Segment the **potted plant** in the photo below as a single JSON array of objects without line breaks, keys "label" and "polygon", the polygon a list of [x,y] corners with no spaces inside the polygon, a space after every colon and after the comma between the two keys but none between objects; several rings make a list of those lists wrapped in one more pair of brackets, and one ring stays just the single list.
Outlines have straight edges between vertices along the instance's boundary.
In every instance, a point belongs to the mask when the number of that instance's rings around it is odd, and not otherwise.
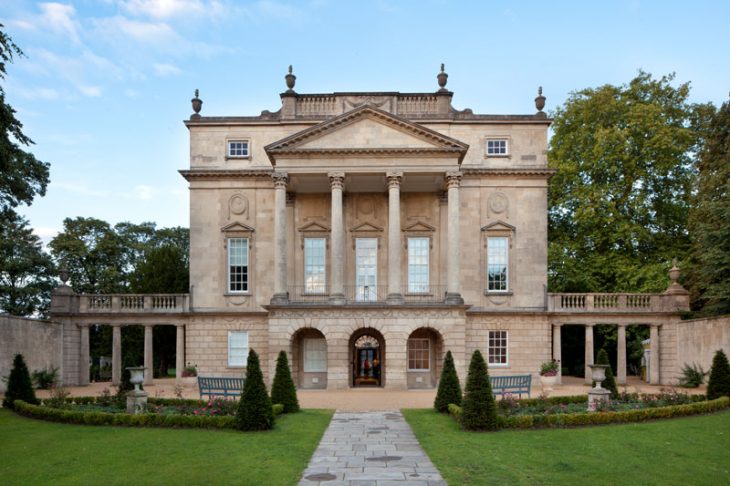
[{"label": "potted plant", "polygon": [[188,362],[181,372],[181,378],[177,381],[180,383],[191,386],[197,384],[197,365]]},{"label": "potted plant", "polygon": [[547,362],[542,363],[540,369],[540,379],[543,389],[550,389],[556,384],[558,380],[559,369],[559,362],[555,360],[552,360]]}]

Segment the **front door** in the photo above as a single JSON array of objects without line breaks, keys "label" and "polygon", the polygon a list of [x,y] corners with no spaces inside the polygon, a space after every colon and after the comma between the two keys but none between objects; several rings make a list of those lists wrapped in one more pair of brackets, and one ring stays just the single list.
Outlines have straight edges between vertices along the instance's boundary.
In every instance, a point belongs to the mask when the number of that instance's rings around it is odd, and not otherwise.
[{"label": "front door", "polygon": [[355,386],[380,386],[381,382],[381,361],[378,347],[356,347],[354,351],[353,376],[353,382]]}]

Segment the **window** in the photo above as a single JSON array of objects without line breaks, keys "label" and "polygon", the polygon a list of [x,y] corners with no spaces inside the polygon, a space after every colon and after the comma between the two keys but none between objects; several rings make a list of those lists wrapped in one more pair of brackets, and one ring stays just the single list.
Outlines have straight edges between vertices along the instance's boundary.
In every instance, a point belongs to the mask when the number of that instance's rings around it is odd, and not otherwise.
[{"label": "window", "polygon": [[487,237],[487,290],[497,292],[508,292],[508,237]]},{"label": "window", "polygon": [[248,238],[228,238],[228,288],[229,292],[248,292],[249,262],[249,255]]},{"label": "window", "polygon": [[326,242],[325,238],[304,238],[304,289],[305,293],[326,293],[326,256],[325,254]]},{"label": "window", "polygon": [[408,341],[408,371],[426,371],[430,370],[430,340],[427,338],[410,338]]},{"label": "window", "polygon": [[486,154],[489,156],[504,156],[508,155],[508,139],[491,139],[486,141]]},{"label": "window", "polygon": [[327,356],[326,339],[303,339],[304,357],[304,372],[327,372]]},{"label": "window", "polygon": [[508,366],[508,335],[507,331],[489,331],[488,341],[489,339],[488,348],[488,364],[496,366]]},{"label": "window", "polygon": [[429,257],[430,239],[426,237],[411,237],[407,239],[408,249],[408,293],[425,293],[429,292]]},{"label": "window", "polygon": [[247,363],[249,347],[248,342],[248,331],[229,331],[228,336],[228,367],[245,367]]},{"label": "window", "polygon": [[377,301],[377,238],[356,238],[356,294],[355,296],[357,301]]},{"label": "window", "polygon": [[228,149],[227,156],[234,158],[242,158],[249,157],[249,140],[233,140],[228,142]]}]

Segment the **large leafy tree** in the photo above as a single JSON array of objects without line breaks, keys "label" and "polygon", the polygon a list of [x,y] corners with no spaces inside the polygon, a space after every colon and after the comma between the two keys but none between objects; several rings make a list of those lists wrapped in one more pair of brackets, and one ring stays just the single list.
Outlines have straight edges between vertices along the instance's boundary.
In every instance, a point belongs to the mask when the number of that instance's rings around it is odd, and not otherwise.
[{"label": "large leafy tree", "polygon": [[702,130],[712,110],[711,105],[692,104],[688,100],[690,90],[689,83],[673,86],[673,75],[655,79],[648,73],[641,72],[627,84],[620,86],[605,85],[572,93],[564,105],[556,110],[549,155],[550,166],[558,169],[549,186],[549,278],[551,291],[637,291],[656,292],[666,289],[668,262],[674,257],[685,258],[690,248],[687,219],[696,177],[695,162],[702,143]]},{"label": "large leafy tree", "polygon": [[706,143],[699,162],[699,176],[698,189],[694,205],[690,213],[690,231],[693,241],[693,268],[690,282],[696,302],[696,307],[702,307],[705,312],[712,314],[730,314],[730,101],[724,103],[714,115],[708,127]]},{"label": "large leafy tree", "polygon": [[[44,196],[49,179],[49,164],[38,160],[33,154],[22,148],[32,145],[33,141],[23,133],[23,125],[15,116],[16,111],[6,102],[4,87],[0,82],[0,210],[14,207],[22,203],[30,205],[35,195]],[[6,63],[12,62],[14,57],[23,55],[22,51],[2,29],[4,25],[0,24],[0,81],[4,80],[6,75]]]},{"label": "large leafy tree", "polygon": [[44,315],[48,308],[51,291],[55,285],[53,277],[54,267],[49,255],[43,251],[40,238],[33,234],[26,220],[10,209],[0,210],[0,310],[14,315],[25,316]]}]

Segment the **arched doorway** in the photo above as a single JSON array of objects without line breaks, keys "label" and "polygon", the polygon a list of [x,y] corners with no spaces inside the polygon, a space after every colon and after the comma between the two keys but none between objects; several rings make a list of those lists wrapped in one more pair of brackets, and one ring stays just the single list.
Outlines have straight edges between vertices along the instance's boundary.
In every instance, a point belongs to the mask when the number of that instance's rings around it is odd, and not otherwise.
[{"label": "arched doorway", "polygon": [[349,348],[350,354],[351,387],[382,387],[385,383],[385,342],[381,333],[375,329],[369,328],[362,328],[351,335]]},{"label": "arched doorway", "polygon": [[294,381],[300,389],[327,389],[327,343],[325,337],[319,330],[311,328],[305,328],[297,331],[292,337],[291,343],[292,361],[292,373]]},{"label": "arched doorway", "polygon": [[433,329],[424,327],[416,329],[410,334],[407,344],[406,368],[407,372],[407,385],[409,389],[433,388],[437,385],[441,370],[443,359],[443,339],[439,332]]}]

